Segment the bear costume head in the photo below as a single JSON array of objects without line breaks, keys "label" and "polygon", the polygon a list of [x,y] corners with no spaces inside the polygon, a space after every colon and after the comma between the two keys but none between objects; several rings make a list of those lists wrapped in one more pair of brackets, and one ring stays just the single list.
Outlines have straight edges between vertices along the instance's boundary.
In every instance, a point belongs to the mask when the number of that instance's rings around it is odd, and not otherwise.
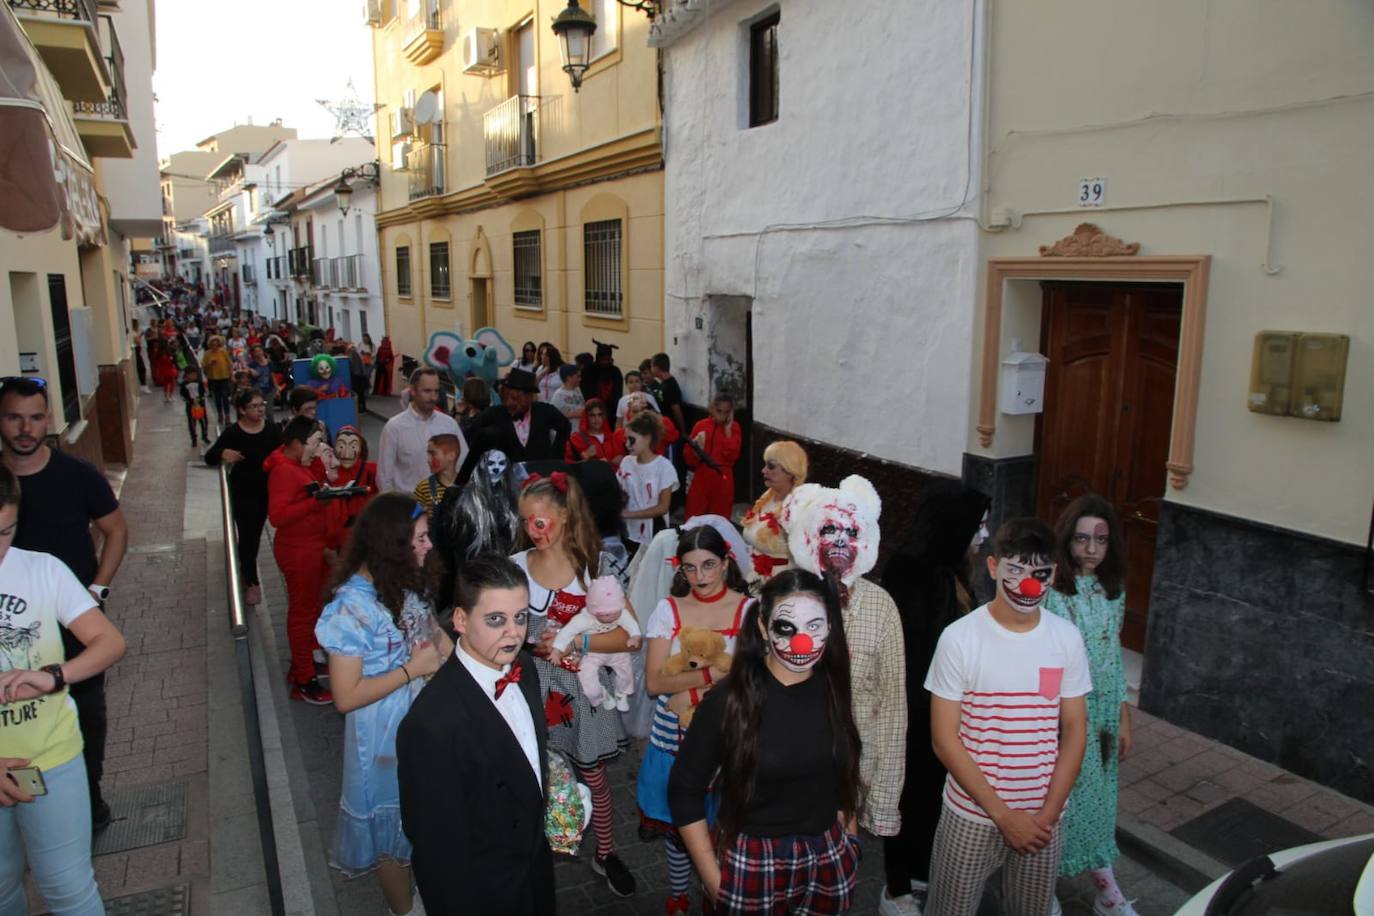
[{"label": "bear costume head", "polygon": [[789,551],[796,565],[818,575],[832,575],[847,588],[875,566],[880,540],[879,520],[882,502],[871,483],[863,477],[852,475],[843,480],[837,489],[813,484],[804,484],[795,488],[784,503],[781,523],[787,533]]}]

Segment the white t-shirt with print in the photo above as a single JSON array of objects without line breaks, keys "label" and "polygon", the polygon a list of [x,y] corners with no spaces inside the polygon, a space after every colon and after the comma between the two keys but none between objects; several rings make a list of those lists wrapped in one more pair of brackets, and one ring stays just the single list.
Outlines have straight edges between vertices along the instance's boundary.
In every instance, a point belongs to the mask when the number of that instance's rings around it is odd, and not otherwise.
[{"label": "white t-shirt with print", "polygon": [[582,410],[585,404],[585,399],[580,389],[575,388],[559,387],[551,396],[549,403],[556,408],[566,416],[570,413],[576,413]]},{"label": "white t-shirt with print", "polygon": [[[666,490],[678,490],[679,483],[676,471],[671,462],[662,456],[655,456],[651,462],[641,464],[634,455],[626,455],[621,460],[617,474],[618,481],[627,498],[625,509],[635,511],[655,507],[658,503],[660,493]],[[626,519],[628,538],[640,544],[646,544],[654,537],[653,519]]]},{"label": "white t-shirt with print", "polygon": [[[66,661],[58,624],[67,626],[96,605],[96,601],[66,565],[52,555],[11,547],[0,560],[0,674],[17,669],[32,670]],[[0,756],[26,759],[43,771],[65,763],[80,753],[83,745],[74,704],[65,688],[58,693],[0,705]]]},{"label": "white t-shirt with print", "polygon": [[[1080,633],[1072,623],[1042,610],[1039,623],[1031,631],[1016,633],[996,623],[986,604],[945,628],[923,686],[937,697],[960,703],[960,740],[1000,798],[1012,809],[1035,811],[1043,806],[1057,758],[1061,699],[1083,696],[1092,690],[1088,661]],[[947,776],[943,802],[958,816],[988,825],[993,821],[951,775]]]},{"label": "white t-shirt with print", "polygon": [[[617,425],[621,425],[625,420],[629,401],[633,394],[624,394],[620,399],[617,405],[615,415],[617,421]],[[661,413],[658,403],[654,395],[646,390],[642,390],[639,394],[643,395],[656,412]]]}]

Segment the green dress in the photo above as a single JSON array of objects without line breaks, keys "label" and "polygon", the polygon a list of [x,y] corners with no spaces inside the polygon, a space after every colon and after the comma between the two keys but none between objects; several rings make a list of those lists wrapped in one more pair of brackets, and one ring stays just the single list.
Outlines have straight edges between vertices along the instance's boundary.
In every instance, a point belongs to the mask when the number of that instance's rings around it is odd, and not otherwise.
[{"label": "green dress", "polygon": [[1120,856],[1115,840],[1118,798],[1120,709],[1127,692],[1120,645],[1120,634],[1124,617],[1124,592],[1115,599],[1108,599],[1096,576],[1076,576],[1077,595],[1065,595],[1051,588],[1043,608],[1074,623],[1083,637],[1090,666],[1092,690],[1086,698],[1088,735],[1082,767],[1067,804],[1063,825],[1063,848],[1059,874],[1067,876],[1110,865]]}]

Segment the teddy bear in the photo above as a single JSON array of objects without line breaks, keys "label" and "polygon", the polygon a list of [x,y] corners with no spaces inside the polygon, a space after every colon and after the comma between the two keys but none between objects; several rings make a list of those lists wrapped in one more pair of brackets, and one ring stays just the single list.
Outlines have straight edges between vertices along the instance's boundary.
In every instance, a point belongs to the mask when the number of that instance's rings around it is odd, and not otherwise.
[{"label": "teddy bear", "polygon": [[[680,650],[666,659],[660,671],[663,676],[671,676],[691,670],[702,670],[713,666],[728,671],[733,659],[726,651],[726,642],[724,636],[714,630],[684,625],[678,635]],[[697,687],[671,695],[667,707],[677,715],[682,729],[688,728],[695,713],[695,707],[709,687]]]}]

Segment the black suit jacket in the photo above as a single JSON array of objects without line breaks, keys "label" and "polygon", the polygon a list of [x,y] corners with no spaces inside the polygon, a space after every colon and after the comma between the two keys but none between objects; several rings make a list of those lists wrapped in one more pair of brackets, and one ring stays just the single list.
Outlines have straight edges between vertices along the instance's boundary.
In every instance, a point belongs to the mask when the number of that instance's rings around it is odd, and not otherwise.
[{"label": "black suit jacket", "polygon": [[[545,795],[510,727],[458,659],[451,656],[424,688],[398,729],[397,746],[402,825],[413,846],[412,866],[425,908],[431,916],[510,914],[517,916],[543,916],[554,913],[554,881],[552,855],[544,833]],[[547,785],[547,728],[534,661],[522,652],[519,689],[530,708],[536,731],[543,784]]]},{"label": "black suit jacket", "polygon": [[571,432],[571,423],[557,408],[542,402],[532,402],[530,408],[530,428],[527,444],[522,445],[515,431],[514,423],[504,405],[494,404],[474,419],[471,429],[469,454],[459,475],[461,481],[466,481],[481,454],[492,449],[499,449],[507,455],[511,463],[540,460],[564,460],[565,447]]}]

